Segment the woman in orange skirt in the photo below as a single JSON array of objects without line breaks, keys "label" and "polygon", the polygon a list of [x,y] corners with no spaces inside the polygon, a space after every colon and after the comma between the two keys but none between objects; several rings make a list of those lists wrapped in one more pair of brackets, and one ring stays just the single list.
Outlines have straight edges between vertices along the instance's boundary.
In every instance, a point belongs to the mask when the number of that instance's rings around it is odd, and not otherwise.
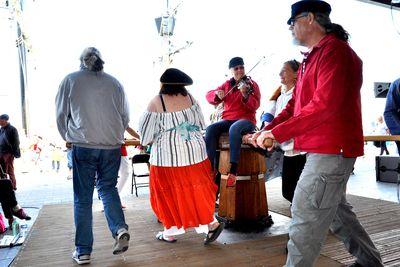
[{"label": "woman in orange skirt", "polygon": [[146,111],[141,118],[140,125],[141,145],[152,144],[150,155],[150,197],[151,205],[157,217],[164,226],[164,230],[155,235],[158,240],[169,242],[176,242],[175,236],[184,233],[187,228],[195,228],[197,233],[206,233],[205,244],[215,241],[224,228],[224,223],[219,223],[214,216],[215,195],[217,188],[211,176],[211,166],[207,156],[204,140],[200,130],[205,128],[204,118],[199,105],[188,92],[184,86],[193,84],[192,79],[182,71],[172,68],[166,70],[161,77],[161,89],[158,95],[152,99]]}]

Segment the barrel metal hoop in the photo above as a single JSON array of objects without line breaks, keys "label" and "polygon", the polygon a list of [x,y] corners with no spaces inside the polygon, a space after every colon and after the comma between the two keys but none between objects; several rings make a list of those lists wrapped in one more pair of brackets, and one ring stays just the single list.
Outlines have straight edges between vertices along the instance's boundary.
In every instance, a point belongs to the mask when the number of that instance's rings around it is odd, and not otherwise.
[{"label": "barrel metal hoop", "polygon": [[[251,180],[251,176],[236,176],[236,180],[238,181]],[[264,179],[264,174],[262,173],[257,175],[258,179]],[[221,179],[225,179],[226,181],[228,179],[228,175],[226,175],[222,174],[221,177]]]}]

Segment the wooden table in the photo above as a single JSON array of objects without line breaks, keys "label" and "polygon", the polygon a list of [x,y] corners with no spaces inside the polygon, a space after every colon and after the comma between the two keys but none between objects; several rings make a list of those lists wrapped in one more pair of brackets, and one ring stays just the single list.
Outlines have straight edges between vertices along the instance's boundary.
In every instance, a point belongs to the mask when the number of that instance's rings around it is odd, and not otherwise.
[{"label": "wooden table", "polygon": [[364,136],[364,141],[396,141],[400,141],[400,135],[366,135],[368,136]]},{"label": "wooden table", "polygon": [[[400,135],[367,135],[365,136],[364,137],[364,141],[368,142],[369,141],[400,141]],[[130,146],[136,146],[140,145],[140,140],[136,139],[129,139],[125,140],[125,145]],[[264,145],[268,146],[267,147],[271,146],[271,139],[267,139],[264,141]]]},{"label": "wooden table", "polygon": [[126,139],[125,141],[125,145],[128,146],[139,146],[140,144],[140,140],[138,139]]}]

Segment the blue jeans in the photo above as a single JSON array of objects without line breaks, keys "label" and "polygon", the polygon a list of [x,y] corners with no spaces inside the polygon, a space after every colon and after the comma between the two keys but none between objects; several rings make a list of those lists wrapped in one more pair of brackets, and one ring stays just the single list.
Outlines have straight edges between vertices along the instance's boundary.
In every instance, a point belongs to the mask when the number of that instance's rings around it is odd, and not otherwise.
[{"label": "blue jeans", "polygon": [[229,132],[230,154],[230,163],[238,163],[240,156],[240,151],[242,140],[242,136],[255,130],[255,125],[249,120],[242,119],[240,120],[222,120],[213,124],[209,125],[206,130],[206,135],[205,137],[207,153],[208,157],[211,162],[213,169],[215,169],[217,165],[216,162],[216,151],[218,147],[219,138],[221,134],[225,132]]},{"label": "blue jeans", "polygon": [[67,166],[71,171],[72,167],[72,148],[68,148],[67,151]]},{"label": "blue jeans", "polygon": [[[384,112],[384,119],[387,126],[391,135],[400,135],[400,126],[398,122],[398,117],[392,112]],[[395,141],[398,151],[399,155],[400,153],[400,143],[399,141]]]},{"label": "blue jeans", "polygon": [[94,186],[96,185],[99,195],[103,203],[105,215],[111,232],[113,237],[117,236],[117,231],[122,228],[128,229],[121,206],[121,202],[116,187],[121,155],[120,149],[96,149],[73,146],[72,152],[73,166],[74,213],[74,218],[76,230],[75,239],[75,245],[79,255],[91,254],[93,245],[92,216],[92,207]]}]

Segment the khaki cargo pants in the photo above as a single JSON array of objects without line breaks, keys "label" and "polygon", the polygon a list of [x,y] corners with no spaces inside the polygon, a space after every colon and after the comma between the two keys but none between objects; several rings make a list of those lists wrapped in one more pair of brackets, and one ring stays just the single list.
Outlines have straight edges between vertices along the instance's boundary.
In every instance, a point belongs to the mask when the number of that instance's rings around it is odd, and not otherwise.
[{"label": "khaki cargo pants", "polygon": [[286,267],[311,267],[318,256],[329,229],[344,243],[348,251],[357,258],[357,262],[366,267],[376,267],[383,266],[381,260],[380,254],[352,211],[352,207],[346,200],[345,190],[347,182],[355,164],[356,158],[345,158],[341,155],[320,154],[308,153],[305,166],[298,183],[295,192],[291,210],[292,215],[292,219],[289,231],[288,253]]}]

